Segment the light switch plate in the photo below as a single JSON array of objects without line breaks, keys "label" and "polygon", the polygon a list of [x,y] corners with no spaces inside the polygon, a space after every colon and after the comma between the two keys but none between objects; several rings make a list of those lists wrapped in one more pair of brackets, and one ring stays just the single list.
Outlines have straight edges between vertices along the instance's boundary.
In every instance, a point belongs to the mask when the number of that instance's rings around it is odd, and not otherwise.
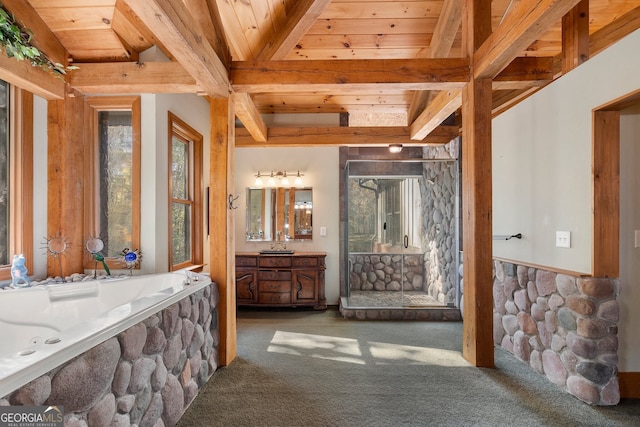
[{"label": "light switch plate", "polygon": [[327,234],[327,228],[325,226],[321,226],[323,227],[320,227],[320,236],[326,236]]},{"label": "light switch plate", "polygon": [[571,247],[571,242],[570,231],[556,231],[556,247],[569,248]]}]

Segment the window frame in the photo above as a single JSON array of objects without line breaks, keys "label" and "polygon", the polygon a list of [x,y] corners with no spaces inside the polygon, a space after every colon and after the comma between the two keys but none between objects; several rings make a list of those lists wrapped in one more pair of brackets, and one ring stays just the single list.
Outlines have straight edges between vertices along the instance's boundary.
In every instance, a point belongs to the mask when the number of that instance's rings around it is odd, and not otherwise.
[{"label": "window frame", "polygon": [[[85,117],[87,121],[85,128],[85,139],[84,158],[85,164],[84,173],[85,177],[84,196],[85,209],[84,222],[85,237],[100,237],[99,216],[99,157],[99,143],[98,114],[103,111],[132,111],[132,212],[131,249],[140,249],[141,207],[140,199],[141,193],[141,100],[140,96],[97,96],[85,98]],[[125,268],[126,264],[122,258],[104,255],[109,268]],[[92,269],[96,266],[94,260],[86,250],[83,264],[85,269]],[[139,264],[134,267],[139,270]]]},{"label": "window frame", "polygon": [[[10,194],[9,227],[10,235],[8,253],[13,255],[22,253],[26,259],[26,266],[29,274],[33,276],[33,150],[33,128],[34,110],[33,94],[7,82],[9,86],[10,109],[9,120],[9,142],[10,146],[9,169],[10,177],[9,190]],[[0,280],[11,280],[11,263],[7,265],[0,265]]]},{"label": "window frame", "polygon": [[[203,167],[202,162],[204,139],[202,135],[172,112],[168,112],[168,160],[167,164],[168,178],[168,257],[169,272],[181,269],[200,269],[203,265],[204,240],[203,223],[203,193],[204,189],[203,180]],[[174,136],[188,143],[189,159],[189,192],[190,197],[189,204],[192,208],[191,227],[191,259],[178,264],[173,264],[172,217],[172,204],[177,201],[182,203],[182,199],[174,199],[172,188],[172,148]]]}]

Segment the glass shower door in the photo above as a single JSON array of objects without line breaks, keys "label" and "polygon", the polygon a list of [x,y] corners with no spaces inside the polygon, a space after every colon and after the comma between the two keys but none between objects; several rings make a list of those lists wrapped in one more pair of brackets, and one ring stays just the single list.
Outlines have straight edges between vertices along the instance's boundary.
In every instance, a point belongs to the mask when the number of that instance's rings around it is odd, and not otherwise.
[{"label": "glass shower door", "polygon": [[426,291],[424,268],[424,253],[421,246],[422,218],[420,195],[420,185],[421,177],[388,177],[350,176],[348,180],[348,260],[350,302],[356,306],[385,307],[396,307],[434,305],[435,300],[429,297]]},{"label": "glass shower door", "polygon": [[366,166],[358,163],[352,168],[347,164],[345,181],[347,185],[346,210],[345,269],[348,301],[352,307],[437,307],[457,305],[459,299],[458,270],[457,165],[455,161],[444,162],[422,161],[409,168],[403,165],[404,172],[410,169],[412,175],[371,175],[366,173]]}]

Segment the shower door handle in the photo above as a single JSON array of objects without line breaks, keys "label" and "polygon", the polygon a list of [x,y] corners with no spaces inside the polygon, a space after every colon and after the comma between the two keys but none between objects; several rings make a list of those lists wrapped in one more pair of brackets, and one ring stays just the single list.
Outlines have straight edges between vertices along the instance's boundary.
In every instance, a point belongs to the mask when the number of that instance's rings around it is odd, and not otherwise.
[{"label": "shower door handle", "polygon": [[408,248],[409,240],[408,235],[404,235],[404,247],[405,249]]}]

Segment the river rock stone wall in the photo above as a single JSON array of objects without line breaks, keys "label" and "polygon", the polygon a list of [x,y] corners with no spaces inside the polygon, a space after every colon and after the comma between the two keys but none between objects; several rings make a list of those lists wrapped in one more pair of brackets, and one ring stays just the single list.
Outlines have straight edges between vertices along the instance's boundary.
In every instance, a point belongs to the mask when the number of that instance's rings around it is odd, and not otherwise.
[{"label": "river rock stone wall", "polygon": [[619,318],[619,305],[617,299],[619,285],[616,279],[578,277],[495,260],[493,289],[494,311],[494,343],[510,352],[561,388],[583,401],[596,405],[616,405],[620,399],[619,384],[616,376],[618,357],[617,323]]},{"label": "river rock stone wall", "polygon": [[217,311],[219,296],[216,284],[200,290],[100,344],[83,354],[29,383],[0,400],[0,405],[59,405],[64,407],[66,427],[108,426],[115,427],[125,426],[162,427],[174,426],[197,394],[218,367],[218,351],[219,335]]},{"label": "river rock stone wall", "polygon": [[[424,291],[424,279],[423,266],[421,262],[422,254],[349,254],[349,270],[351,290],[374,291]],[[403,258],[404,260],[404,271],[403,268]]]},{"label": "river rock stone wall", "polygon": [[424,162],[424,185],[421,189],[421,196],[423,209],[422,234],[423,241],[425,281],[428,294],[444,305],[452,304],[458,307],[458,261],[457,256],[459,252],[458,237],[458,189],[459,185],[458,172],[459,165],[457,161],[459,149],[459,137],[446,145],[424,148],[423,155],[425,159],[436,160],[452,160],[450,161]]}]

